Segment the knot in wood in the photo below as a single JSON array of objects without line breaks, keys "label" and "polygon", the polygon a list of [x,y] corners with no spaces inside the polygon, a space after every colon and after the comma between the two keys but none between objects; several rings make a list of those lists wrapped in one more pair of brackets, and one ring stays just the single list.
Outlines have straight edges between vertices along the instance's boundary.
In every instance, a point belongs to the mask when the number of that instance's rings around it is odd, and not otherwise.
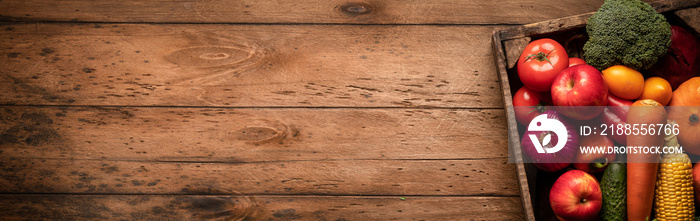
[{"label": "knot in wood", "polygon": [[283,143],[288,136],[290,130],[288,126],[276,122],[268,125],[262,126],[250,126],[239,129],[230,133],[234,139],[257,145],[271,143]]},{"label": "knot in wood", "polygon": [[170,62],[182,66],[193,66],[204,67],[217,66],[240,63],[251,57],[249,52],[243,49],[231,47],[209,46],[202,46],[198,47],[190,47],[177,50],[165,56],[165,59]]},{"label": "knot in wood", "polygon": [[232,55],[225,53],[204,53],[200,55],[200,58],[207,59],[225,59],[230,57]]},{"label": "knot in wood", "polygon": [[341,11],[351,15],[357,15],[368,14],[372,11],[370,6],[366,4],[360,3],[348,3],[346,4],[345,4],[340,7]]}]

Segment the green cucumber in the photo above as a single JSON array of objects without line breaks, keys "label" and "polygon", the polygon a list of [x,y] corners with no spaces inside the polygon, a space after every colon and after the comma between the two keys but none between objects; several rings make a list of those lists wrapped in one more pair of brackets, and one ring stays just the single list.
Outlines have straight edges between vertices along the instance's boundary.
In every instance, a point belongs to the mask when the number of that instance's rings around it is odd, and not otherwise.
[{"label": "green cucumber", "polygon": [[623,221],[627,219],[626,202],[626,164],[619,162],[614,162],[609,164],[604,172],[601,182],[602,199],[601,220],[606,221],[618,220]]}]

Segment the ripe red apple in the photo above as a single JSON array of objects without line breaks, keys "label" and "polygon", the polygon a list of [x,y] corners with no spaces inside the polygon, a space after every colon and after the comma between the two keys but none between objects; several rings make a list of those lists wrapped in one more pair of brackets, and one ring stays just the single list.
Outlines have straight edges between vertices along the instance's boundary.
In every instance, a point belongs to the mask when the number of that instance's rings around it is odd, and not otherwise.
[{"label": "ripe red apple", "polygon": [[608,102],[608,87],[602,76],[601,72],[589,65],[585,64],[569,67],[560,73],[555,79],[551,89],[552,101],[559,111],[566,116],[576,120],[588,120],[593,118],[600,114],[605,108]]},{"label": "ripe red apple", "polygon": [[554,183],[550,191],[550,200],[551,206],[557,218],[563,221],[578,220],[596,220],[601,209],[602,205],[602,194],[597,180],[589,174],[580,170],[571,170],[561,175]]},{"label": "ripe red apple", "polygon": [[[583,153],[580,148],[578,153],[573,164],[575,168],[589,173],[594,173],[603,172],[608,164],[609,163],[614,161],[616,157],[615,153],[604,152],[590,153],[592,152]],[[579,147],[602,147],[606,152],[608,149],[608,147],[614,147],[614,142],[609,136],[597,134],[591,134],[587,136],[581,136],[579,142]]]}]

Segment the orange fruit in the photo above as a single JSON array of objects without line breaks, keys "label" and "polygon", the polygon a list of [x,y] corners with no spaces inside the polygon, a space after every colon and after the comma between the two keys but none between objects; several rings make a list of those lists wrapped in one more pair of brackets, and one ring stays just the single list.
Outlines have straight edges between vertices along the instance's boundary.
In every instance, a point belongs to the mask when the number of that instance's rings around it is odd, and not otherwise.
[{"label": "orange fruit", "polygon": [[644,88],[642,94],[638,99],[650,99],[654,100],[658,102],[664,106],[668,105],[671,100],[673,93],[672,88],[669,82],[662,78],[658,77],[651,77],[646,80],[644,84]]},{"label": "orange fruit", "polygon": [[608,85],[610,93],[624,99],[630,100],[638,98],[642,94],[644,87],[644,79],[643,75],[639,72],[631,68],[621,65],[616,65],[606,69],[602,71],[603,77]]}]

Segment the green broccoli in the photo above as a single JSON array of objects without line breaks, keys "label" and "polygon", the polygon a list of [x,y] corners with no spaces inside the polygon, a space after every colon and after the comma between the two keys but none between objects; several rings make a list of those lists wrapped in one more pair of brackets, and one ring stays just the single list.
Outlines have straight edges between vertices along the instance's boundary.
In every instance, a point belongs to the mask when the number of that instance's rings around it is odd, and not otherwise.
[{"label": "green broccoli", "polygon": [[584,54],[583,56],[587,63],[601,70],[605,69],[611,66],[621,64],[638,70],[649,68],[657,62],[658,58],[665,54],[670,44],[671,27],[663,15],[659,14],[649,5],[639,0],[605,0],[604,4],[588,21],[586,28],[589,38],[583,48]]}]

